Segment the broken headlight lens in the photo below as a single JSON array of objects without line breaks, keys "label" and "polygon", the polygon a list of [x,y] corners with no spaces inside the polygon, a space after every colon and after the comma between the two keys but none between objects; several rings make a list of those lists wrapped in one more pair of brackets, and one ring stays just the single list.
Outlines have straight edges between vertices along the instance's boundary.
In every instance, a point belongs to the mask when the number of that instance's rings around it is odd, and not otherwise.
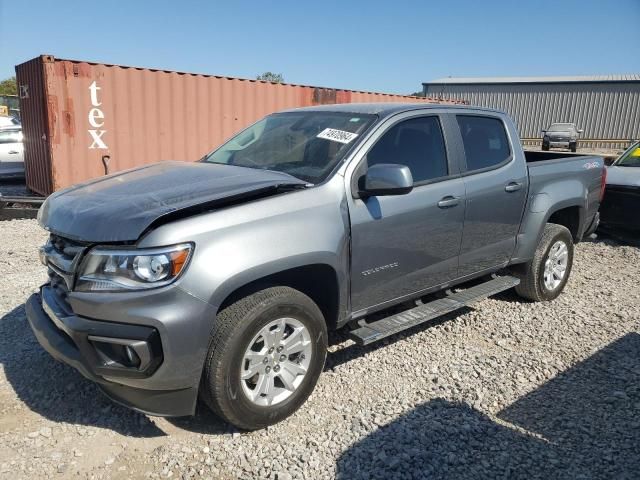
[{"label": "broken headlight lens", "polygon": [[96,248],[90,251],[83,261],[75,290],[80,291],[119,291],[148,289],[166,285],[177,279],[187,265],[193,246],[189,244],[182,244],[173,246],[149,249],[116,250],[105,248]]}]

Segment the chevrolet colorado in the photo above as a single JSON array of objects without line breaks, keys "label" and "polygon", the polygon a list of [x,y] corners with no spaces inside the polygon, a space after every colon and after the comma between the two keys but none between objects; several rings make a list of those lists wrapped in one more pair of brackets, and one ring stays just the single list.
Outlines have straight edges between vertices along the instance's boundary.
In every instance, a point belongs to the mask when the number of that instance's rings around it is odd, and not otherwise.
[{"label": "chevrolet colorado", "polygon": [[164,162],[100,178],[50,195],[39,211],[39,222],[51,235],[39,253],[51,280],[27,301],[27,316],[38,341],[54,357],[77,369],[117,402],[153,415],[179,416],[193,414],[199,397],[222,418],[243,429],[258,429],[282,420],[298,409],[311,393],[325,364],[328,329],[347,328],[356,343],[366,345],[509,288],[531,301],[553,301],[566,286],[572,267],[574,244],[597,228],[599,203],[603,190],[603,159],[578,155],[566,158],[547,152],[523,152],[513,121],[503,112],[482,108],[420,104],[347,104],[299,109],[268,115],[195,163]]}]

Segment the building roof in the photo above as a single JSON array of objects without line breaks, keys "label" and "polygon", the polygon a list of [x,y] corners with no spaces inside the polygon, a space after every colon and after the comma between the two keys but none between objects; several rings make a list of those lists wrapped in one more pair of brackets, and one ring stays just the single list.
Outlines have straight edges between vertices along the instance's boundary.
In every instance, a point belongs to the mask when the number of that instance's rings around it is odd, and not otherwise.
[{"label": "building roof", "polygon": [[427,82],[423,82],[424,85],[445,84],[507,84],[530,83],[590,83],[613,82],[640,82],[640,74],[626,74],[624,75],[603,75],[581,76],[551,76],[529,77],[449,77],[441,78]]}]

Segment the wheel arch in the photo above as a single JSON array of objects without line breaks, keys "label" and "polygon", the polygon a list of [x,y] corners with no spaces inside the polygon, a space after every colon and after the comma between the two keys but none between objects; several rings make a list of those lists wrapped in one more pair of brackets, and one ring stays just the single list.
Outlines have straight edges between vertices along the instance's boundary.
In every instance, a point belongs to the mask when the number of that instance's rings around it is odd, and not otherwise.
[{"label": "wheel arch", "polygon": [[[566,227],[571,233],[572,238],[575,244],[581,240],[585,227],[586,210],[582,199],[573,198],[542,208],[531,207],[533,211],[529,210],[525,213],[517,240],[516,249],[511,260],[512,264],[524,263],[532,259],[538,244],[544,232],[545,225],[549,223],[555,223]],[[549,196],[543,193],[536,196],[543,199],[541,203],[547,203]],[[535,200],[530,203],[535,205]]]},{"label": "wheel arch", "polygon": [[347,293],[342,285],[346,285],[346,281],[331,264],[324,262],[314,262],[285,267],[273,265],[269,268],[262,268],[260,273],[256,272],[246,272],[239,278],[230,279],[217,290],[215,304],[218,312],[240,299],[266,288],[277,286],[286,286],[302,292],[313,300],[323,313],[328,329],[334,329],[338,327],[346,314],[347,304]]}]

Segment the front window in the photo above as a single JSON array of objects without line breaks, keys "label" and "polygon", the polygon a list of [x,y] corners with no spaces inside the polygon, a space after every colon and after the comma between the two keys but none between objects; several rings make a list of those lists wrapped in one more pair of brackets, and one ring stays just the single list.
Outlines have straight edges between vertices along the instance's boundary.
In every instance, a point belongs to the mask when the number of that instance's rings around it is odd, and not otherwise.
[{"label": "front window", "polygon": [[203,159],[204,162],[223,164],[283,172],[313,184],[321,182],[326,179],[356,141],[376,119],[375,115],[335,112],[310,111],[274,114],[266,117],[237,135]]},{"label": "front window", "polygon": [[640,167],[640,143],[637,143],[630,148],[615,162],[614,166],[633,167]]}]

